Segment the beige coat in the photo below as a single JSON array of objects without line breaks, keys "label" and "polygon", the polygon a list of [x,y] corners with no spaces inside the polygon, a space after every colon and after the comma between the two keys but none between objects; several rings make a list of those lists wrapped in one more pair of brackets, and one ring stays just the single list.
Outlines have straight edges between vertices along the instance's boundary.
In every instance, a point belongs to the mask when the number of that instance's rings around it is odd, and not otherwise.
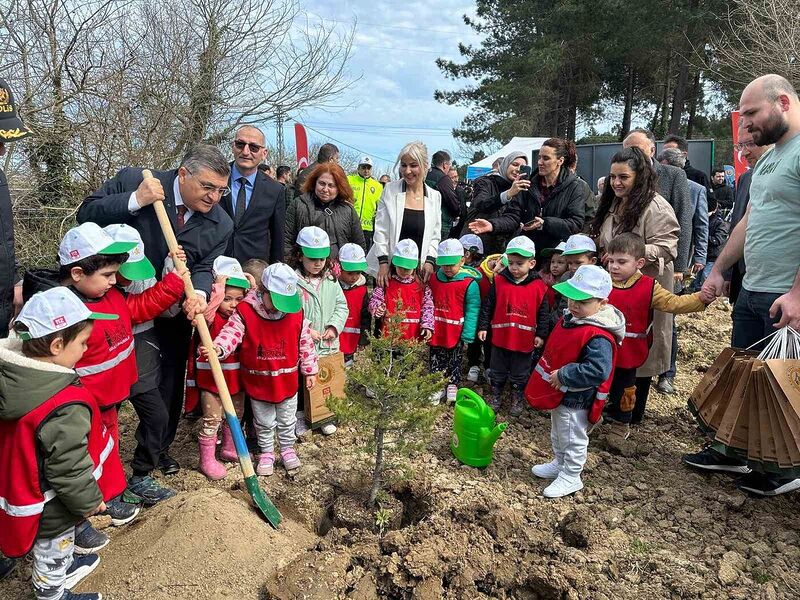
[{"label": "beige coat", "polygon": [[[678,237],[680,229],[674,210],[662,196],[657,194],[645,210],[636,227],[631,232],[639,235],[644,238],[646,246],[645,257],[647,261],[641,273],[654,277],[668,292],[674,289],[673,269],[673,261],[677,255]],[[666,372],[669,368],[672,338],[673,315],[655,311],[653,322],[653,342],[647,362],[637,370],[637,377],[649,377]],[[601,256],[614,235],[625,232],[614,230],[619,225],[615,212],[619,204],[615,201],[601,228],[596,243]]]}]

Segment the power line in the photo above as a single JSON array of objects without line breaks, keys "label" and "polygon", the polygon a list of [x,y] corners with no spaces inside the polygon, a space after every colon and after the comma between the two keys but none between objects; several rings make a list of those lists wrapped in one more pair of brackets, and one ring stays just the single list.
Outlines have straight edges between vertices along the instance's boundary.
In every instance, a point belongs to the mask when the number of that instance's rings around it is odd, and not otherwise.
[{"label": "power line", "polygon": [[374,157],[388,163],[393,163],[394,159],[388,159],[374,154],[344,142],[318,130],[295,119],[288,119],[305,126],[312,131],[346,147],[353,149],[362,154],[372,155]]}]

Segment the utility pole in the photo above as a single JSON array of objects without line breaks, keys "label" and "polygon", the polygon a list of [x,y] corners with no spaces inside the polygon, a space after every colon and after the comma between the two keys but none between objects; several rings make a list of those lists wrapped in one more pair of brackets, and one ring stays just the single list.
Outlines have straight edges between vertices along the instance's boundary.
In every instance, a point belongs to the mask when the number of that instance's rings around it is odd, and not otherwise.
[{"label": "utility pole", "polygon": [[276,120],[277,156],[277,160],[275,167],[285,163],[283,154],[284,150],[284,133],[283,129],[284,119],[284,114],[281,107],[279,105],[277,108],[275,120]]}]

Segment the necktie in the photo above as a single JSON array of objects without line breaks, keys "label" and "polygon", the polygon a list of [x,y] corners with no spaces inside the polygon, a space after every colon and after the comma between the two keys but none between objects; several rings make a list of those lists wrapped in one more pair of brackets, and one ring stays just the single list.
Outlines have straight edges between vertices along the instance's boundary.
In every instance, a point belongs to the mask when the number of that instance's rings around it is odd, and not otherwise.
[{"label": "necktie", "polygon": [[241,177],[237,180],[240,186],[237,195],[234,217],[235,223],[238,225],[246,208],[246,188],[245,186],[247,181],[245,177]]},{"label": "necktie", "polygon": [[177,215],[177,220],[176,218],[178,232],[184,228],[185,224],[185,216],[188,208],[184,205],[179,205],[176,207]]}]

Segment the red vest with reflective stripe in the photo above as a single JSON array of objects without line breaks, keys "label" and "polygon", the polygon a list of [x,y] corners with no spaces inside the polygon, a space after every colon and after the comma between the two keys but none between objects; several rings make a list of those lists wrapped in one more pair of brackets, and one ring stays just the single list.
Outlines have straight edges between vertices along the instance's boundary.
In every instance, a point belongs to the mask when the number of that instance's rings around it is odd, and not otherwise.
[{"label": "red vest with reflective stripe", "polygon": [[[421,331],[421,317],[424,294],[424,285],[415,278],[412,282],[405,283],[398,280],[394,277],[390,277],[385,293],[386,309],[386,315],[395,315],[398,310],[398,305],[402,304],[404,314],[401,324],[403,332],[403,339],[418,339]],[[384,332],[387,327],[384,323]]]},{"label": "red vest with reflective stripe", "polygon": [[548,303],[550,311],[555,310],[556,306],[556,293],[552,286],[547,286],[547,291],[545,297]]},{"label": "red vest with reflective stripe", "polygon": [[87,441],[87,451],[93,462],[93,473],[105,501],[118,496],[126,486],[125,474],[112,438],[101,422],[100,411],[94,399],[84,387],[78,384],[68,386],[16,421],[0,420],[0,523],[0,551],[8,557],[19,557],[27,553],[33,545],[39,528],[39,523],[45,503],[57,495],[51,490],[43,491],[41,483],[46,481],[44,472],[39,471],[47,459],[39,454],[38,429],[51,415],[55,410],[66,405],[79,404],[87,406],[91,413],[91,426]]},{"label": "red vest with reflective stripe", "polygon": [[[578,361],[584,347],[595,337],[603,337],[611,342],[614,359],[617,353],[617,344],[613,335],[605,329],[591,325],[581,325],[567,328],[563,327],[563,319],[560,319],[549,337],[545,346],[543,355],[533,371],[525,389],[525,397],[534,409],[545,410],[556,408],[561,402],[565,392],[570,391],[566,386],[556,390],[550,384],[550,373],[568,364]],[[589,412],[589,422],[594,423],[598,421],[610,389],[614,371],[613,367],[608,377],[597,389],[596,398]]]},{"label": "red vest with reflective stripe", "polygon": [[[232,395],[241,391],[241,384],[239,355],[238,351],[235,351],[224,359],[220,360],[224,378],[228,387],[228,391]],[[208,360],[203,358],[198,357],[196,361],[196,384],[199,389],[206,390],[218,394],[218,389],[214,381]],[[218,335],[228,320],[217,312],[210,327],[210,334],[213,340]]]},{"label": "red vest with reflective stripe", "polygon": [[465,298],[467,289],[474,280],[471,276],[456,280],[440,281],[435,273],[428,281],[433,296],[434,312],[434,331],[429,343],[432,346],[444,348],[453,348],[458,344],[463,330],[465,311]]},{"label": "red vest with reflective stripe", "polygon": [[644,275],[627,289],[613,287],[609,299],[609,303],[618,309],[625,317],[626,321],[624,341],[618,353],[615,365],[620,368],[638,368],[646,362],[653,339],[651,325],[653,317],[652,300],[655,282],[652,277]]},{"label": "red vest with reflective stripe", "polygon": [[130,311],[126,303],[123,293],[113,286],[100,300],[91,302],[83,302],[91,311],[119,315],[119,320],[94,320],[92,331],[87,343],[87,350],[75,367],[82,383],[96,400],[101,408],[117,405],[129,397],[131,386],[137,381],[138,376]]},{"label": "red vest with reflective stripe", "polygon": [[238,305],[237,309],[245,325],[245,333],[240,350],[241,376],[244,389],[251,398],[266,402],[279,403],[298,393],[298,369],[300,357],[299,344],[303,323],[303,311],[285,314],[282,318],[275,320],[266,319],[258,315],[251,305],[243,302]]},{"label": "red vest with reflective stripe", "polygon": [[533,352],[538,310],[548,289],[546,284],[540,279],[533,280],[523,285],[513,284],[504,275],[500,274],[494,278],[496,303],[491,321],[492,335],[492,345],[511,351],[528,353]]},{"label": "red vest with reflective stripe", "polygon": [[339,334],[339,341],[340,351],[346,354],[352,354],[356,352],[361,334],[361,314],[363,303],[367,293],[367,285],[360,285],[343,290],[348,306],[348,317],[345,323],[343,331]]}]

